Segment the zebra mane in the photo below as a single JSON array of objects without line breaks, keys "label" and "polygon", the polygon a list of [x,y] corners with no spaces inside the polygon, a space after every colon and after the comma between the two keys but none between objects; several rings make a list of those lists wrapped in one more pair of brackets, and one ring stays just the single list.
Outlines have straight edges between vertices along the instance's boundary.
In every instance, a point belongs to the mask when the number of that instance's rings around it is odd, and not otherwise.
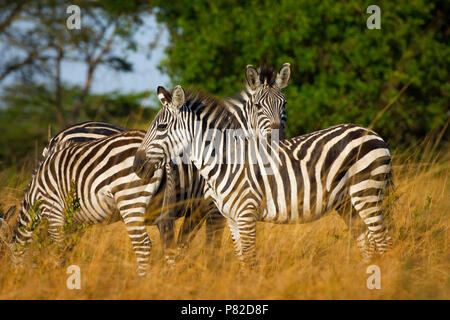
[{"label": "zebra mane", "polygon": [[195,90],[191,88],[189,88],[186,92],[186,99],[185,97],[186,102],[185,104],[190,106],[192,110],[195,104],[196,107],[203,108],[213,108],[220,105],[221,104],[221,100],[217,97],[202,90]]},{"label": "zebra mane", "polygon": [[276,71],[273,67],[269,65],[263,64],[259,69],[259,76],[261,84],[263,84],[265,83],[269,85],[273,85],[275,81],[276,77]]},{"label": "zebra mane", "polygon": [[65,141],[60,141],[52,143],[52,140],[44,149],[42,155],[43,159],[44,159],[55,153],[60,150],[61,150],[70,145],[76,144],[78,142],[71,140],[67,140]]},{"label": "zebra mane", "polygon": [[213,95],[205,93],[204,91],[197,91],[189,88],[186,92],[185,104],[184,105],[189,111],[196,115],[196,118],[200,120],[206,116],[213,114],[215,119],[220,120],[224,119],[227,121],[221,121],[221,125],[217,128],[224,128],[231,129],[240,128],[241,126],[237,118],[241,116],[239,111],[231,105]]}]

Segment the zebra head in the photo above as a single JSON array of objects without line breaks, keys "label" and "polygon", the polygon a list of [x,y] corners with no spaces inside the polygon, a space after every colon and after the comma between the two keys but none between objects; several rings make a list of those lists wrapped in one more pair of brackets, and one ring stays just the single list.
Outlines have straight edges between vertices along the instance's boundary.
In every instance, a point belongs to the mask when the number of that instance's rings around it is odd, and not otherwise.
[{"label": "zebra head", "polygon": [[290,64],[285,62],[277,74],[272,67],[263,66],[258,69],[251,65],[246,66],[246,79],[247,83],[246,90],[250,95],[250,114],[249,116],[255,128],[258,128],[263,136],[270,137],[276,129],[280,139],[285,139],[286,110],[285,112],[286,99],[280,90],[287,86],[290,78]]},{"label": "zebra head", "polygon": [[11,206],[5,214],[1,209],[0,212],[0,246],[3,244],[9,244],[11,239],[12,234],[11,229],[8,223],[10,219],[14,214],[16,210],[16,206]]},{"label": "zebra head", "polygon": [[185,104],[185,92],[181,86],[176,86],[171,93],[161,86],[157,88],[158,97],[163,106],[154,119],[151,124],[142,143],[136,153],[134,161],[134,170],[137,175],[142,178],[148,178],[152,177],[154,172],[172,159],[174,159],[182,154],[184,147],[183,141],[187,138],[183,121],[178,121],[180,109]]}]

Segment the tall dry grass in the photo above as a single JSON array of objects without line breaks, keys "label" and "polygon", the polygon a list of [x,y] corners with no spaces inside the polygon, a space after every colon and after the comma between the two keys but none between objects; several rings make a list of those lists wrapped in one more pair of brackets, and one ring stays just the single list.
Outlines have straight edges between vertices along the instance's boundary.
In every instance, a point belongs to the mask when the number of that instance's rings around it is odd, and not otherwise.
[{"label": "tall dry grass", "polygon": [[[66,267],[60,267],[51,243],[34,241],[22,268],[15,269],[4,257],[0,258],[0,299],[7,299],[450,299],[450,293],[448,231],[450,212],[450,149],[437,155],[432,143],[426,143],[415,152],[394,156],[394,178],[398,200],[387,214],[394,243],[393,249],[384,257],[373,262],[381,268],[381,290],[369,290],[366,286],[366,265],[361,262],[359,252],[354,241],[350,239],[344,223],[336,213],[331,213],[319,221],[303,225],[275,225],[267,223],[258,223],[257,236],[257,266],[249,272],[240,273],[238,264],[233,254],[232,242],[227,229],[222,239],[222,248],[210,255],[204,245],[204,228],[200,230],[189,248],[171,270],[163,262],[158,233],[156,227],[147,227],[153,244],[149,274],[143,280],[135,275],[135,259],[128,236],[122,223],[105,226],[94,226],[79,237],[79,243],[72,252],[66,253]],[[5,207],[19,203],[30,176],[30,169],[26,167],[18,171],[0,171],[0,202]],[[66,268],[73,263],[81,267],[82,290],[69,290],[66,286]]]}]

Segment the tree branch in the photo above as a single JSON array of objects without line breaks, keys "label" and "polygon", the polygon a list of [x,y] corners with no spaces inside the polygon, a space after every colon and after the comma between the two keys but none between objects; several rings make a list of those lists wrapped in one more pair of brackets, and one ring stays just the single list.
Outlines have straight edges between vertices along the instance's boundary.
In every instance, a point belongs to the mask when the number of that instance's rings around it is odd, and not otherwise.
[{"label": "tree branch", "polygon": [[86,80],[79,100],[77,104],[74,109],[71,120],[75,122],[79,116],[79,115],[84,104],[86,98],[89,93],[92,81],[93,76],[96,69],[99,64],[104,56],[106,54],[110,51],[112,43],[116,34],[117,25],[114,21],[113,30],[106,42],[105,45],[98,55],[99,56],[95,57],[89,55],[87,58],[88,64],[88,70]]},{"label": "tree branch", "polygon": [[20,12],[25,3],[25,1],[18,1],[14,3],[16,5],[15,6],[11,11],[5,18],[4,20],[0,22],[0,33],[2,33],[4,29],[6,29],[14,20],[14,19]]}]

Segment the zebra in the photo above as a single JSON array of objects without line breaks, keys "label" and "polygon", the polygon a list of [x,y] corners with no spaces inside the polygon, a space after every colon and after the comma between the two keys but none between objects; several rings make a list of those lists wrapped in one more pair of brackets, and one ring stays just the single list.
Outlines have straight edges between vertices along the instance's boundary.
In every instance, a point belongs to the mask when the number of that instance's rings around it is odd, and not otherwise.
[{"label": "zebra", "polygon": [[[109,136],[120,132],[129,131],[129,129],[103,122],[88,121],[73,125],[61,131],[51,139],[43,151],[42,157],[46,158],[49,152],[68,145],[71,144],[89,141]],[[173,244],[173,240],[174,236],[173,231],[174,224],[172,219],[164,219],[170,214],[163,210],[160,216],[155,222],[160,232],[161,242],[166,261],[169,265],[173,264],[174,260],[170,250]],[[182,198],[177,200],[175,194],[167,197],[171,197],[173,203],[181,203],[186,199]],[[169,204],[162,203],[157,201],[160,207],[167,207]],[[180,209],[176,212],[181,216],[184,211]],[[161,188],[162,190],[166,182],[163,178]],[[146,221],[146,225],[153,224],[148,221]],[[186,185],[184,189],[188,189]],[[166,196],[163,198],[165,201]],[[161,200],[157,198],[156,200]]]},{"label": "zebra", "polygon": [[277,73],[274,68],[267,65],[263,65],[257,69],[251,65],[247,65],[246,70],[246,78],[247,82],[243,91],[235,98],[229,97],[224,99],[223,103],[236,110],[241,109],[244,114],[243,117],[252,128],[258,129],[258,132],[261,136],[270,138],[274,130],[280,139],[286,136],[285,129],[287,117],[286,112],[286,99],[281,90],[285,88],[289,83],[291,72],[289,63],[284,63]]},{"label": "zebra", "polygon": [[[174,225],[173,220],[186,214],[186,218],[183,223],[179,233],[177,245],[182,248],[186,246],[201,223],[205,218],[206,213],[212,213],[206,216],[206,242],[216,248],[220,246],[220,238],[225,225],[223,218],[212,203],[206,204],[200,201],[188,201],[189,196],[184,192],[190,189],[187,185],[191,179],[193,183],[191,192],[187,192],[194,198],[199,199],[203,198],[201,177],[190,167],[172,167],[171,172],[178,180],[175,187],[176,191],[171,196],[170,212],[165,214],[166,219],[159,219],[157,225],[160,232],[164,251],[168,253],[165,257],[169,263],[173,263],[173,255],[168,248],[173,247],[174,237],[173,229]],[[290,63],[284,63],[277,73],[272,66],[264,65],[258,68],[251,65],[246,65],[246,85],[242,91],[234,97],[227,97],[224,102],[242,109],[252,126],[260,129],[263,136],[270,136],[273,130],[277,130],[277,134],[281,137],[285,136],[286,114],[285,108],[286,99],[281,92],[288,84],[290,77]],[[101,122],[85,122],[65,129],[53,137],[43,152],[44,159],[48,150],[65,142],[81,142],[106,136],[127,130],[121,127]],[[188,204],[187,212],[179,205],[173,203]],[[192,211],[197,211],[198,215],[192,215]],[[165,181],[163,181],[161,189],[165,187]],[[166,172],[170,169],[166,168]]]},{"label": "zebra", "polygon": [[[171,96],[165,95],[164,105],[150,125],[145,138],[135,155],[134,168],[138,174],[144,170],[149,176],[174,157],[184,156],[196,167],[207,182],[207,192],[227,221],[238,257],[243,265],[254,265],[255,259],[256,221],[263,221],[283,224],[292,223],[303,223],[316,220],[336,207],[346,221],[345,214],[342,210],[348,202],[366,225],[366,230],[357,239],[364,261],[370,260],[376,253],[384,254],[391,244],[391,239],[384,222],[381,203],[386,186],[391,179],[391,159],[389,150],[383,139],[373,131],[354,124],[342,124],[287,140],[273,141],[265,146],[259,137],[254,135],[239,110],[216,99],[190,92],[186,94],[181,86],[176,86]],[[234,137],[229,134],[230,130],[242,130],[243,134]]]},{"label": "zebra", "polygon": [[[290,64],[286,62],[280,68],[278,72],[271,66],[264,64],[258,68],[247,64],[245,73],[246,84],[243,90],[233,97],[227,97],[221,101],[241,114],[243,119],[250,127],[254,128],[257,134],[270,139],[274,137],[285,137],[286,115],[286,99],[281,90],[287,87],[291,76]],[[189,242],[192,231],[198,228],[203,220],[206,219],[206,243],[217,249],[220,247],[220,241],[225,225],[225,220],[213,203],[211,198],[204,194],[204,188],[200,186],[195,194],[194,199],[190,199],[191,207],[203,207],[203,210],[197,210],[197,215],[192,216],[190,212],[184,220],[180,231],[178,245],[182,247]],[[184,176],[194,176],[195,180],[203,180],[194,166],[183,166],[171,171],[180,173],[187,171],[191,173]],[[158,97],[164,106],[170,101],[171,95],[162,87],[158,87]],[[180,216],[178,208],[178,214],[176,207],[172,206],[176,210],[169,215],[176,217]],[[136,173],[140,176],[140,170]],[[195,205],[191,205],[194,200]]]},{"label": "zebra", "polygon": [[128,130],[124,128],[119,126],[118,126],[102,122],[90,121],[79,123],[71,126],[61,131],[57,134],[48,142],[47,146],[43,149],[42,156],[44,158],[46,158],[51,149],[57,148],[62,145],[63,146],[69,143],[75,143],[84,142],[108,136]]},{"label": "zebra", "polygon": [[138,177],[132,170],[134,154],[146,134],[141,131],[129,130],[105,137],[80,143],[70,143],[65,146],[49,149],[47,156],[33,173],[23,199],[16,224],[13,228],[11,237],[8,242],[13,253],[12,257],[14,262],[19,262],[32,235],[43,217],[48,221],[48,231],[52,240],[61,245],[64,239],[64,231],[68,224],[68,211],[75,225],[103,223],[112,223],[123,219],[137,259],[137,273],[141,276],[145,275],[151,247],[151,243],[145,228],[145,219],[155,219],[145,215],[146,209],[159,187],[162,177],[162,169],[151,179],[145,180]]},{"label": "zebra", "polygon": [[[138,132],[122,132],[126,129],[105,124],[91,122],[74,126],[72,130],[65,130],[52,139],[49,144],[44,150],[43,155],[46,157],[34,175],[26,192],[12,242],[18,243],[23,247],[30,240],[32,230],[27,229],[26,224],[33,220],[28,211],[36,202],[46,198],[46,192],[53,193],[53,198],[47,199],[43,206],[34,217],[39,220],[44,216],[52,219],[50,226],[50,235],[58,242],[62,241],[60,230],[61,225],[64,221],[62,214],[64,207],[62,195],[68,196],[69,185],[60,182],[64,175],[54,176],[58,166],[57,174],[63,172],[67,175],[71,173],[54,159],[69,161],[72,155],[83,158],[85,151],[95,158],[96,154],[86,146],[96,143],[105,143],[109,138],[118,140],[115,142],[110,142],[110,146],[115,143],[122,148],[124,156],[129,154],[125,147],[125,137],[133,138],[133,143],[140,139]],[[284,112],[285,99],[279,91],[288,84],[290,71],[289,65],[285,63],[277,75],[269,68],[262,68],[260,72],[251,66],[247,66],[247,82],[252,91],[250,92],[244,90],[243,101],[250,105],[254,95],[260,95],[256,98],[258,111],[261,115],[251,119],[274,117],[275,128],[280,125],[284,126],[285,116],[267,112],[263,109],[270,107],[261,97],[265,91],[272,91],[272,94],[266,94],[267,99],[272,99],[272,104]],[[110,190],[107,198],[103,195],[97,195],[98,191],[93,192],[87,187],[80,191],[77,186],[87,182],[77,175],[76,187],[77,194],[81,194],[81,213],[75,220],[80,223],[87,219],[89,223],[116,221],[118,217],[117,210],[121,216],[120,204],[111,200],[114,196]],[[145,242],[146,246],[138,246],[132,241],[138,258],[138,273],[145,274],[145,270],[148,259],[147,255],[150,249],[151,242],[145,233],[140,233],[138,238]],[[110,202],[105,211],[98,210],[94,213],[95,219],[89,220],[88,209],[85,205],[91,197],[97,200],[97,205],[101,207],[102,200]],[[202,185],[194,176],[194,181],[185,179],[185,185],[192,183],[193,187],[187,197],[199,199],[199,190],[203,191]],[[151,189],[148,193],[150,199],[158,188],[157,184],[161,182],[162,171],[159,171],[159,175],[153,176]],[[116,160],[115,169],[128,173],[128,158]],[[108,154],[115,151],[110,148],[97,146],[104,154],[98,158],[107,159]],[[139,206],[133,214],[138,215],[139,222],[143,219],[142,214],[143,206]],[[100,136],[115,132],[120,132],[112,137],[97,139]],[[137,184],[141,189],[145,187],[135,182],[135,177],[130,177],[130,185]],[[16,251],[17,256],[22,255],[24,247]],[[58,183],[57,188],[48,190],[54,183]],[[54,180],[42,186],[42,181],[46,182],[50,178]],[[57,203],[56,208],[50,207],[48,203]],[[236,104],[237,99],[230,99],[230,103]],[[191,223],[187,225],[191,230],[195,223]],[[272,122],[267,120],[265,125],[270,126]],[[108,181],[112,186],[116,181]],[[77,170],[85,173],[82,168]],[[183,173],[187,170],[177,170]],[[266,131],[273,130],[273,126]],[[32,191],[33,187],[39,191]],[[139,232],[143,227],[139,225]],[[148,204],[149,198],[144,202]],[[260,89],[263,85],[265,90]],[[194,193],[192,189],[198,190]],[[131,151],[134,146],[130,146]],[[185,223],[190,219],[185,219]]]}]

